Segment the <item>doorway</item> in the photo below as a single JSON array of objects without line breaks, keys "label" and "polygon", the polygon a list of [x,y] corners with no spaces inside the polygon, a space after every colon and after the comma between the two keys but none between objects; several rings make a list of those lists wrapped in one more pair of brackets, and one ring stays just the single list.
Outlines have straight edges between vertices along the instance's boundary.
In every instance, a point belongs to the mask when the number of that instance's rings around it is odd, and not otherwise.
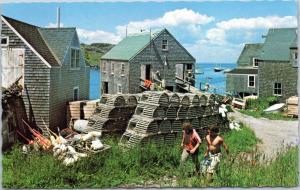
[{"label": "doorway", "polygon": [[146,68],[145,73],[145,79],[147,80],[151,80],[151,65],[146,65],[146,66],[145,70]]},{"label": "doorway", "polygon": [[104,94],[108,94],[108,82],[104,82],[103,85],[103,92]]}]

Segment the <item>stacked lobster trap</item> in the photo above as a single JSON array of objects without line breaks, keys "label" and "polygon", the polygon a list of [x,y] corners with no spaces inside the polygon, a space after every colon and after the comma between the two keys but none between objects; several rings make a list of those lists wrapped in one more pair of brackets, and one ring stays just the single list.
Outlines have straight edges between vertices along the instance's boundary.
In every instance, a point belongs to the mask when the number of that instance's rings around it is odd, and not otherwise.
[{"label": "stacked lobster trap", "polygon": [[133,114],[137,105],[137,100],[138,96],[122,94],[123,95],[116,94],[112,95],[112,94],[102,96],[98,105],[95,110],[93,114],[88,121],[88,128],[92,130],[97,131],[113,133],[122,133],[126,130],[127,124],[129,120]]},{"label": "stacked lobster trap", "polygon": [[177,93],[155,92],[152,91],[148,92],[144,92],[140,97],[133,116],[129,121],[125,132],[122,136],[119,144],[124,147],[131,147],[139,144],[143,145],[151,141],[157,145],[168,144],[172,144],[177,139],[182,137],[182,124],[185,122],[190,122],[200,135],[203,138],[206,133],[208,128],[212,125],[217,125],[224,129],[228,126],[227,118],[223,118],[218,112],[218,105],[215,101],[215,97],[213,94],[205,95],[206,94],[199,95],[188,93],[183,94]]}]

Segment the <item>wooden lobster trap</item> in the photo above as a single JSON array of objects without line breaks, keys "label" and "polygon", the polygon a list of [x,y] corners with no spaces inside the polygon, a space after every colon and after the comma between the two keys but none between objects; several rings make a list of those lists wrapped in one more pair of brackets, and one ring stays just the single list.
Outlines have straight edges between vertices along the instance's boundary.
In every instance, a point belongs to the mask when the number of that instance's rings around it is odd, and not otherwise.
[{"label": "wooden lobster trap", "polygon": [[140,117],[136,117],[131,118],[128,124],[127,129],[127,130],[137,132],[135,133],[146,134],[157,134],[158,132],[158,126],[157,122],[153,119],[146,118]]},{"label": "wooden lobster trap", "polygon": [[175,107],[179,107],[180,103],[180,99],[177,93],[167,93],[167,94],[169,97],[169,103],[170,105]]},{"label": "wooden lobster trap", "polygon": [[185,94],[189,97],[189,99],[190,105],[197,106],[201,105],[200,104],[200,100],[198,95],[190,93]]},{"label": "wooden lobster trap", "polygon": [[158,121],[158,128],[160,133],[170,133],[171,131],[171,122],[168,120],[161,120],[163,121]]},{"label": "wooden lobster trap", "polygon": [[180,102],[180,106],[183,107],[188,107],[190,104],[190,100],[188,95],[186,94],[179,94]]},{"label": "wooden lobster trap", "polygon": [[156,105],[152,105],[147,103],[144,103],[140,102],[136,108],[135,112],[134,114],[136,115],[143,116],[151,118],[159,118],[163,119],[165,116],[165,110],[161,107]]},{"label": "wooden lobster trap", "polygon": [[148,98],[145,100],[144,101],[148,103],[154,104],[158,104],[160,106],[165,107],[169,106],[169,98],[167,94],[163,92],[147,92]]},{"label": "wooden lobster trap", "polygon": [[181,105],[178,110],[177,115],[178,118],[181,119],[185,119],[187,116],[187,114],[189,107],[183,106]]},{"label": "wooden lobster trap", "polygon": [[199,102],[200,106],[206,106],[207,104],[208,97],[205,95],[203,94],[199,96]]},{"label": "wooden lobster trap", "polygon": [[177,110],[178,108],[171,105],[170,106],[166,108],[165,117],[165,119],[169,119],[167,120],[172,119],[178,118],[177,117]]}]

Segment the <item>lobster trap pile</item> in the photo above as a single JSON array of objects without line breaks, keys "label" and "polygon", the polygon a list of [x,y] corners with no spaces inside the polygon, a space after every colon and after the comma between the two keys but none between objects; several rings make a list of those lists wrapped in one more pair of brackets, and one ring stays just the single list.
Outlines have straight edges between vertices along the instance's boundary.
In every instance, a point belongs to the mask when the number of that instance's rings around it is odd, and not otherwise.
[{"label": "lobster trap pile", "polygon": [[129,120],[133,114],[137,105],[137,101],[138,95],[114,94],[107,95],[102,96],[99,103],[94,112],[88,120],[88,128],[94,131],[100,131],[106,133],[122,133],[126,130],[127,124]]},{"label": "lobster trap pile", "polygon": [[184,94],[177,93],[155,92],[151,91],[149,92],[144,92],[141,97],[138,103],[134,114],[131,119],[130,119],[125,132],[122,136],[119,145],[125,147],[131,147],[138,144],[144,145],[151,141],[157,145],[168,144],[172,144],[176,139],[181,138],[182,129],[181,127],[184,122],[190,122],[202,138],[206,133],[208,128],[212,125],[220,126],[222,131],[228,127],[228,121],[226,117],[224,119],[219,113],[219,107],[213,94],[207,95],[200,95],[186,93]]}]

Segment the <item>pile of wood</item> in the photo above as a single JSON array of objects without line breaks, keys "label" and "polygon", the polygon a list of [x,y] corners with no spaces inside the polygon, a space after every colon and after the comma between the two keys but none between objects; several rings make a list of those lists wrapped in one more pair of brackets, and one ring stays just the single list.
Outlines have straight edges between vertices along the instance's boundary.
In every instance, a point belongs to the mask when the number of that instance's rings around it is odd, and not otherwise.
[{"label": "pile of wood", "polygon": [[136,96],[132,95],[106,94],[101,97],[100,102],[95,109],[94,112],[88,120],[88,127],[95,131],[98,131],[110,133],[123,133],[126,129],[129,120],[132,116],[134,112],[137,105],[137,100]]},{"label": "pile of wood", "polygon": [[74,121],[74,120],[83,119],[88,119],[93,115],[96,108],[100,101],[101,100],[79,100],[81,101],[76,101],[68,102],[67,111],[67,119],[68,123],[72,125]]},{"label": "pile of wood", "polygon": [[126,131],[122,136],[119,144],[124,147],[129,148],[136,145],[149,143],[150,141],[158,145],[166,144],[170,144],[182,136],[182,124],[185,122],[190,122],[200,135],[203,138],[210,126],[215,125],[220,126],[222,131],[228,129],[228,122],[227,118],[224,119],[218,112],[215,101],[215,95],[208,95],[184,94],[174,93],[156,92],[150,91],[152,92],[144,92],[139,101],[134,114],[129,121]]},{"label": "pile of wood", "polygon": [[286,100],[287,108],[287,115],[289,116],[298,117],[298,97],[294,96],[291,97]]}]

